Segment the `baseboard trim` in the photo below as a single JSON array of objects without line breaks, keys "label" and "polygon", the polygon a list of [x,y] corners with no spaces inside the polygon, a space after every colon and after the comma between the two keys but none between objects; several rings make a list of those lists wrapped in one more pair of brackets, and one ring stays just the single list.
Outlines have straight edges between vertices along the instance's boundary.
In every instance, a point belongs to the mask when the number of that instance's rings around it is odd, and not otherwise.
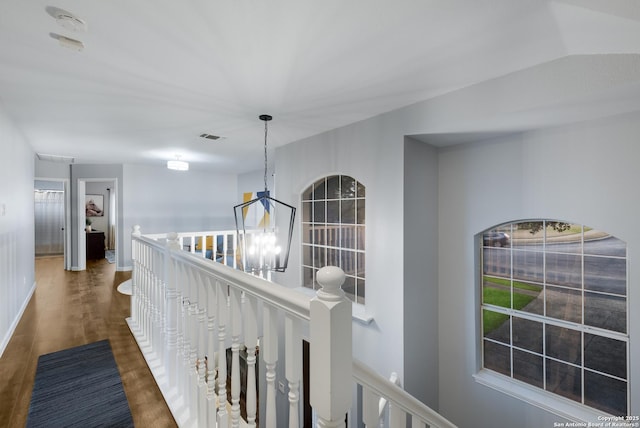
[{"label": "baseboard trim", "polygon": [[34,282],[17,315],[13,321],[10,327],[5,336],[0,344],[0,356],[1,358],[9,342],[15,331],[20,320],[23,315],[25,310],[33,295],[36,288],[36,282]]}]

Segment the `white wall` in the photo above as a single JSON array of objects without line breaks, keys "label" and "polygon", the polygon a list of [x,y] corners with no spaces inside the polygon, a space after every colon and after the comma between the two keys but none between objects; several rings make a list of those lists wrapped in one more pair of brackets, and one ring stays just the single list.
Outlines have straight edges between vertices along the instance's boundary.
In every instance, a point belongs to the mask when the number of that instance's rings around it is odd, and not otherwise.
[{"label": "white wall", "polygon": [[640,203],[637,186],[640,181],[640,170],[637,165],[640,158],[640,113],[527,133],[470,146],[456,147],[441,151],[439,163],[440,203],[440,224],[439,307],[449,309],[440,311],[440,405],[443,412],[453,417],[460,426],[491,427],[498,426],[551,426],[560,419],[474,382],[472,376],[476,369],[475,336],[477,320],[476,281],[473,236],[485,229],[505,221],[533,218],[549,218],[581,223],[610,233],[627,242],[629,261],[629,290],[632,398],[629,415],[640,413],[640,360],[637,356],[640,351],[635,326],[640,325],[640,315],[634,310],[640,303],[640,283],[633,273],[640,262],[640,256],[636,250],[640,243]]},{"label": "white wall", "polygon": [[25,139],[5,113],[0,102],[0,175],[0,356],[4,350],[35,287],[34,260],[35,253],[34,240],[34,198],[33,194],[34,184],[34,153]]},{"label": "white wall", "polygon": [[[300,192],[319,177],[337,173],[352,175],[367,187],[366,235],[367,267],[366,311],[375,318],[369,326],[354,322],[354,354],[386,377],[394,370],[410,388],[416,367],[439,372],[424,381],[436,383],[419,392],[453,422],[463,427],[521,426],[534,428],[552,425],[559,418],[475,383],[472,376],[476,368],[476,320],[474,235],[493,225],[518,218],[547,217],[579,222],[602,229],[626,239],[632,249],[637,240],[631,219],[638,216],[638,207],[629,184],[640,182],[630,159],[638,159],[638,150],[632,146],[633,135],[640,135],[633,116],[551,130],[523,133],[527,130],[601,118],[640,109],[637,78],[638,55],[584,55],[567,57],[473,86],[293,143],[276,149],[276,184],[278,199],[300,208]],[[404,136],[418,135],[421,140],[450,141],[450,137],[472,141],[492,135],[511,133],[511,137],[442,149],[436,160],[427,155],[421,160],[404,158]],[[427,231],[425,288],[415,280],[415,259],[405,265],[405,251],[415,246],[402,235],[422,220]],[[437,181],[437,191],[426,187],[420,203],[426,208],[438,207],[438,214],[417,219],[410,212],[415,204],[407,199],[409,190],[404,179],[419,170],[421,161],[426,170],[422,176],[429,186]],[[301,282],[298,221],[294,248],[287,272],[277,277],[278,282],[296,288]],[[403,311],[413,306],[412,298],[424,298],[426,310],[409,314]],[[411,318],[411,331],[422,323],[426,327],[416,335],[404,335],[405,320]],[[509,203],[487,204],[487,196],[494,194],[505,195]],[[638,394],[632,394],[632,414],[639,413]],[[572,190],[564,194],[557,190],[555,180]],[[631,377],[638,380],[638,367],[633,367]],[[607,194],[603,202],[593,198],[596,194]],[[408,344],[409,336],[423,343]],[[638,354],[632,339],[632,357]],[[437,282],[429,278],[437,271]],[[637,260],[631,259],[630,273]]]},{"label": "white wall", "polygon": [[123,213],[125,240],[124,248],[125,260],[131,263],[131,233],[134,225],[140,225],[143,233],[159,233],[235,229],[233,206],[237,204],[237,175],[211,171],[191,170],[183,172],[169,170],[163,166],[123,165],[124,194],[123,198],[124,209]]},{"label": "white wall", "polygon": [[[366,312],[375,318],[370,325],[354,322],[353,345],[355,355],[387,377],[393,372],[403,375],[403,242],[402,236],[403,196],[403,135],[393,126],[385,126],[385,119],[357,123],[279,148],[276,153],[276,183],[278,199],[300,209],[301,192],[319,178],[338,173],[352,176],[366,187]],[[298,217],[294,234],[294,244],[287,271],[277,277],[277,282],[293,287],[299,287],[302,283],[300,264],[300,222]]]}]

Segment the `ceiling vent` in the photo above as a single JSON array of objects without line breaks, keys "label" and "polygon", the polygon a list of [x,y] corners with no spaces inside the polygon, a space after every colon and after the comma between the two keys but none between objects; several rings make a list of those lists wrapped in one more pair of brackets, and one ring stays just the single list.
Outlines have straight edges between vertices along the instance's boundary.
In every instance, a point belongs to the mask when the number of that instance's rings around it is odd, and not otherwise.
[{"label": "ceiling vent", "polygon": [[204,133],[199,136],[202,138],[213,140],[217,140],[221,138],[223,138],[219,136],[206,133]]},{"label": "ceiling vent", "polygon": [[36,154],[39,160],[53,162],[70,164],[74,163],[75,159],[72,157],[63,156],[47,154],[38,153]]}]

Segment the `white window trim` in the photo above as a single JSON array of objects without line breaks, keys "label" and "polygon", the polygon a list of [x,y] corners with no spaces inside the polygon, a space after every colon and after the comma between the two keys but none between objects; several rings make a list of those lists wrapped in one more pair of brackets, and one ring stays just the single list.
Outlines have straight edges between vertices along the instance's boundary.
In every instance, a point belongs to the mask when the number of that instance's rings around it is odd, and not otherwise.
[{"label": "white window trim", "polygon": [[539,408],[571,421],[581,423],[586,423],[590,422],[594,423],[603,422],[603,417],[610,417],[614,416],[566,398],[556,394],[550,393],[531,385],[487,369],[482,369],[473,376],[476,382],[513,397]]}]

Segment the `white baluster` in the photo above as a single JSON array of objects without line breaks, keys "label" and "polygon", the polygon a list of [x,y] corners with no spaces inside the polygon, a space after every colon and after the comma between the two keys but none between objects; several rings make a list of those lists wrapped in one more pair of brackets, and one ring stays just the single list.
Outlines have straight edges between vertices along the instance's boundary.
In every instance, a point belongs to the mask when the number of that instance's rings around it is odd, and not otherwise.
[{"label": "white baluster", "polygon": [[247,370],[246,393],[246,405],[247,423],[249,427],[255,427],[256,414],[257,410],[256,360],[257,334],[257,299],[249,295],[245,295],[245,335],[244,333],[247,356]]},{"label": "white baluster", "polygon": [[226,385],[227,377],[226,346],[226,326],[228,318],[227,294],[227,285],[218,281],[217,286],[218,322],[218,339],[219,343],[218,350],[218,398],[219,402],[218,419],[218,427],[228,428],[227,399]]},{"label": "white baluster", "polygon": [[[139,249],[140,245],[138,241],[132,238],[132,257],[133,261],[132,284],[131,311],[131,316],[136,326],[139,326],[139,307],[138,309],[139,299],[140,263]],[[132,233],[132,237],[141,237],[140,225],[134,225]]]},{"label": "white baluster", "polygon": [[389,425],[392,427],[401,427],[406,426],[406,413],[396,405],[391,402],[388,403],[389,419]]},{"label": "white baluster", "polygon": [[278,357],[278,330],[277,313],[276,309],[265,303],[263,311],[263,337],[261,353],[265,362],[266,372],[266,393],[265,424],[266,428],[277,428],[276,397],[276,385],[275,387],[276,374],[275,369]]},{"label": "white baluster", "polygon": [[367,428],[377,428],[380,426],[379,419],[380,419],[379,412],[379,407],[378,405],[380,397],[368,388],[363,385],[363,407],[362,411],[363,415],[363,420]]},{"label": "white baluster", "polygon": [[231,312],[231,336],[232,342],[231,346],[232,354],[231,377],[231,424],[232,428],[236,428],[239,426],[240,414],[240,364],[239,360],[240,340],[240,336],[242,329],[241,296],[240,291],[232,287],[230,288]]},{"label": "white baluster", "polygon": [[197,361],[198,332],[197,281],[196,273],[192,267],[189,267],[189,292],[188,321],[187,325],[189,332],[188,366],[189,380],[189,398],[190,420],[195,422],[197,427],[198,409],[198,384]]},{"label": "white baluster", "polygon": [[299,428],[299,391],[302,354],[301,350],[302,346],[300,332],[300,325],[299,320],[289,315],[285,316],[285,373],[289,386],[289,392],[288,396],[289,402],[289,428]]},{"label": "white baluster", "polygon": [[206,282],[201,273],[198,277],[198,336],[197,359],[198,383],[198,420],[200,426],[205,426],[207,418],[207,397],[205,356],[206,354],[206,335],[207,331],[206,324],[207,319],[206,315],[207,293],[205,285]]},{"label": "white baluster", "polygon": [[185,389],[184,354],[185,327],[184,326],[185,317],[184,312],[184,287],[186,282],[184,265],[182,263],[176,262],[176,270],[177,274],[176,287],[176,358],[173,363],[176,368],[177,377],[176,382],[176,388],[179,396],[183,396]]},{"label": "white baluster", "polygon": [[319,270],[316,277],[318,282],[322,287],[311,301],[310,310],[311,315],[310,330],[311,346],[310,359],[310,402],[318,416],[318,427],[345,427],[345,415],[351,406],[352,358],[352,307],[341,288],[346,275],[340,268],[329,266]]},{"label": "white baluster", "polygon": [[[178,292],[176,288],[176,284],[178,280],[178,275],[176,262],[171,257],[166,260],[167,277],[165,297],[165,348],[164,353],[165,367],[167,371],[167,377],[169,389],[177,388],[177,373],[175,364],[177,357],[177,330]],[[178,241],[178,236],[175,232],[168,235],[168,248],[171,250],[180,250],[180,245]]]},{"label": "white baluster", "polygon": [[215,327],[217,308],[217,288],[213,283],[213,281],[209,276],[207,284],[207,311],[208,319],[207,328],[208,332],[207,343],[207,355],[206,359],[207,365],[207,427],[216,427],[217,397],[215,390],[216,365],[215,352],[215,346],[216,340]]},{"label": "white baluster", "polygon": [[426,428],[426,424],[422,421],[416,416],[414,415],[412,418],[412,428]]}]

